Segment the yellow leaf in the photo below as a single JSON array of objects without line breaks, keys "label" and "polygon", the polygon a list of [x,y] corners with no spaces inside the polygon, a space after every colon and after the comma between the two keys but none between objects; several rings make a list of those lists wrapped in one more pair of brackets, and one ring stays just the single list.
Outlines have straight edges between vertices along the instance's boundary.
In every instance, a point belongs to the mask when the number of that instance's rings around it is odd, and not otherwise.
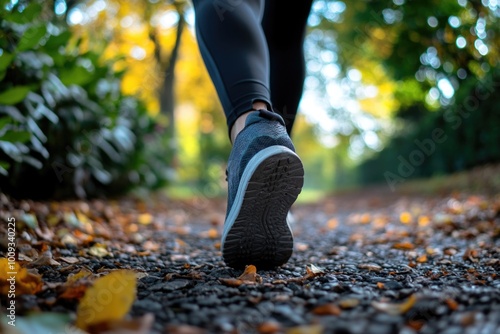
[{"label": "yellow leaf", "polygon": [[153,220],[153,216],[151,214],[147,213],[143,213],[138,216],[138,222],[143,225],[147,225],[151,223]]},{"label": "yellow leaf", "polygon": [[401,212],[400,219],[401,223],[406,224],[408,224],[412,222],[412,215],[408,212],[403,212],[402,214]]},{"label": "yellow leaf", "polygon": [[96,280],[93,286],[87,290],[78,307],[77,312],[76,326],[84,330],[93,325],[113,321],[117,321],[123,319],[130,309],[136,297],[136,272],[129,270],[118,270]]},{"label": "yellow leaf", "polygon": [[[41,290],[43,285],[41,277],[42,276],[29,273],[27,269],[22,267],[18,262],[9,262],[7,258],[0,258],[0,295],[6,295],[10,293],[15,293],[16,295],[29,294],[35,294]],[[15,282],[15,285],[11,284]]]},{"label": "yellow leaf", "polygon": [[107,250],[105,245],[97,243],[95,245],[90,248],[89,253],[91,255],[96,256],[101,258],[110,254]]},{"label": "yellow leaf", "polygon": [[315,325],[305,325],[288,328],[286,332],[288,334],[322,334],[324,331],[324,327],[318,324],[313,324]]}]

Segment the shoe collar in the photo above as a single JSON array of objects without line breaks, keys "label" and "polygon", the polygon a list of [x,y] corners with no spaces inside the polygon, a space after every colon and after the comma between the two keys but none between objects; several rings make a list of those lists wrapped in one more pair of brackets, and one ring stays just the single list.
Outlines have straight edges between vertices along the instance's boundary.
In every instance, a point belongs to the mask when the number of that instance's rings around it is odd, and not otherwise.
[{"label": "shoe collar", "polygon": [[277,121],[285,127],[285,123],[282,117],[278,114],[274,112],[263,109],[259,109],[252,112],[251,113],[247,118],[245,124],[245,126],[258,122],[263,118],[268,120],[272,120]]}]

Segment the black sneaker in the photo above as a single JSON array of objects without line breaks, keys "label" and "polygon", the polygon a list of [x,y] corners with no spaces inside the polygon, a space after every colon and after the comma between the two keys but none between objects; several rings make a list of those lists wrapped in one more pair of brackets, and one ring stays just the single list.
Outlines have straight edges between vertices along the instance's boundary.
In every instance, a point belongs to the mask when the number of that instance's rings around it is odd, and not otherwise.
[{"label": "black sneaker", "polygon": [[266,110],[260,110],[248,114],[245,127],[236,138],[228,162],[228,205],[221,245],[223,257],[227,265],[236,268],[242,268],[253,263],[257,268],[268,269],[285,264],[293,253],[293,235],[287,220],[287,213],[302,189],[304,173],[303,166],[286,131],[284,122],[280,115]]}]

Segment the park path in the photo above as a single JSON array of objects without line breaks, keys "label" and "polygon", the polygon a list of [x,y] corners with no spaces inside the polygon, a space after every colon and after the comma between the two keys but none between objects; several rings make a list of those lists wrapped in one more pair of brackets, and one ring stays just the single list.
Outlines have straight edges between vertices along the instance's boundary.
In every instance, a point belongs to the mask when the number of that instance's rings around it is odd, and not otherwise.
[{"label": "park path", "polygon": [[[137,293],[128,314],[126,325],[89,327],[88,332],[125,333],[124,326],[132,333],[360,333],[448,333],[500,333],[500,194],[445,193],[422,196],[390,192],[387,187],[375,187],[329,196],[315,203],[295,205],[293,209],[295,244],[294,254],[288,263],[275,271],[264,271],[250,267],[244,273],[226,267],[221,259],[219,238],[224,218],[225,201],[215,199],[171,200],[161,196],[104,200],[51,202],[16,201],[2,195],[2,219],[17,217],[18,262],[41,280],[39,289],[17,297],[17,316],[29,315],[29,311],[65,313],[73,320],[84,294],[95,278],[123,269],[132,269],[137,275]],[[8,301],[2,294],[2,305]],[[74,280],[75,274],[83,279]],[[7,234],[3,226],[1,234]],[[5,245],[2,241],[2,256]]]}]

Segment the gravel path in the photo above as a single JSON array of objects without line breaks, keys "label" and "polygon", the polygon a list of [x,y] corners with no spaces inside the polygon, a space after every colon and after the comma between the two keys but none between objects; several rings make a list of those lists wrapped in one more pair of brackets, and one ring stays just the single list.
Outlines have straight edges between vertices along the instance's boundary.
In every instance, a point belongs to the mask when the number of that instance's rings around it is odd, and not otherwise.
[{"label": "gravel path", "polygon": [[[130,314],[133,318],[149,313],[155,315],[151,333],[350,333],[354,334],[415,333],[500,333],[500,196],[483,196],[460,194],[427,197],[401,196],[380,189],[334,196],[315,204],[296,205],[293,209],[294,222],[295,252],[288,264],[274,271],[261,271],[241,277],[242,272],[226,267],[221,259],[219,238],[224,218],[225,202],[204,199],[185,202],[161,200],[146,202],[123,199],[115,202],[102,201],[53,203],[11,202],[3,197],[2,215],[13,214],[19,217],[30,212],[37,217],[40,233],[36,232],[32,247],[36,249],[47,232],[43,227],[54,212],[82,212],[96,223],[91,240],[81,242],[81,234],[73,234],[77,242],[63,242],[64,233],[56,233],[71,220],[66,216],[53,230],[50,242],[53,258],[60,264],[35,266],[47,285],[39,294],[20,296],[18,312],[34,310],[74,313],[77,305],[75,301],[61,298],[58,286],[67,280],[68,275],[84,268],[96,273],[119,268],[131,268],[143,274],[139,280],[137,297]],[[103,246],[108,253],[100,254],[90,250]],[[60,259],[78,259],[71,264]]]}]

